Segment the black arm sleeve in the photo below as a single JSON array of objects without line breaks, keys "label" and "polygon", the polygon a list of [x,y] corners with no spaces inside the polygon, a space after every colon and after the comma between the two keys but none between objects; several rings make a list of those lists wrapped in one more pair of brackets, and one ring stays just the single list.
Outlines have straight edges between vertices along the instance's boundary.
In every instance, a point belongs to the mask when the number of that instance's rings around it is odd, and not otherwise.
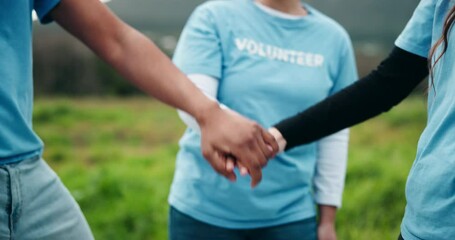
[{"label": "black arm sleeve", "polygon": [[286,150],[304,144],[314,141],[343,129],[364,121],[381,113],[386,112],[406,98],[412,91],[428,74],[427,59],[395,47],[391,53],[377,68],[368,75],[350,86],[306,110],[275,125],[275,126],[282,134],[287,143]]}]

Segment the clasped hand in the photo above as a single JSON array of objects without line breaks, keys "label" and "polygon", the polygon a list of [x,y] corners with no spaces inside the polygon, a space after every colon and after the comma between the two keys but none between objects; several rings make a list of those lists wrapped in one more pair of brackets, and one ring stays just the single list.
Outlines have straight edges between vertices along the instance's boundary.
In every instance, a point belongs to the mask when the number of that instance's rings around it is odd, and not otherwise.
[{"label": "clasped hand", "polygon": [[266,166],[269,159],[274,157],[279,152],[279,147],[274,136],[255,122],[248,119],[230,110],[223,110],[218,107],[211,108],[197,120],[201,129],[202,138],[201,143],[202,153],[205,158],[218,173],[235,182],[236,178],[234,170],[234,166],[238,166],[241,170],[242,174],[250,174],[251,178],[251,186],[254,187],[262,180],[262,168]]}]

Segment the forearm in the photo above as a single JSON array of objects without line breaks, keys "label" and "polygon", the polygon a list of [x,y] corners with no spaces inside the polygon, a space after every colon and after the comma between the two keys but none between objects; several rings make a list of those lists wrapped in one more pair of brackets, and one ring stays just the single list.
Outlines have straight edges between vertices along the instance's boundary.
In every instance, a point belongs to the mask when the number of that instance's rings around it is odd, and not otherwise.
[{"label": "forearm", "polygon": [[[158,99],[172,106],[182,110],[190,114],[196,118],[200,117],[199,110],[205,108],[212,103],[188,78],[175,67],[167,56],[162,53],[153,43],[141,34],[134,30],[130,29],[131,34],[125,34],[125,39],[119,43],[119,52],[114,56],[109,56],[104,58],[109,62],[126,78],[144,91]],[[213,106],[218,105],[213,101]],[[143,64],[144,62],[149,64]]]},{"label": "forearm", "polygon": [[[115,68],[120,74],[147,93],[172,106],[181,109],[195,117],[202,131],[201,146],[202,153],[216,171],[225,176],[232,179],[233,173],[226,171],[224,155],[231,154],[248,169],[252,178],[252,186],[258,185],[262,177],[261,168],[266,165],[267,161],[278,149],[274,138],[270,135],[258,124],[235,113],[222,111],[218,104],[208,98],[190,81],[172,63],[150,40],[118,19],[110,10],[97,0],[62,0],[50,13],[50,17],[90,48],[100,57]],[[271,151],[266,145],[272,146]]]},{"label": "forearm", "polygon": [[409,95],[412,91],[428,74],[427,63],[426,59],[397,48],[395,48],[387,59],[380,64],[379,68],[349,87],[328,98],[305,111],[283,121],[279,123],[275,126],[282,135],[286,143],[286,149],[311,142],[338,131],[364,121],[381,113],[389,110],[400,102]]},{"label": "forearm", "polygon": [[[63,0],[51,13],[53,18],[64,28],[79,39],[90,48],[101,58],[115,68],[125,78],[150,95],[172,106],[183,110],[200,119],[208,109],[215,108],[219,106],[202,94],[172,63],[168,57],[164,54],[146,37],[121,21],[99,2],[95,1],[86,4],[74,2],[78,0]],[[91,26],[88,30],[86,26]]]},{"label": "forearm", "polygon": [[319,225],[329,224],[330,225],[334,225],[335,223],[336,217],[336,213],[337,209],[335,206],[325,205],[318,205],[319,213]]},{"label": "forearm", "polygon": [[[219,84],[219,80],[215,78],[205,74],[189,74],[187,77],[196,85],[198,89],[202,91],[208,98],[218,103],[219,104],[222,109],[229,109],[224,105],[219,103],[217,99],[217,96]],[[195,118],[189,114],[182,110],[178,110],[178,114],[181,120],[190,128],[200,133],[200,128]]]}]

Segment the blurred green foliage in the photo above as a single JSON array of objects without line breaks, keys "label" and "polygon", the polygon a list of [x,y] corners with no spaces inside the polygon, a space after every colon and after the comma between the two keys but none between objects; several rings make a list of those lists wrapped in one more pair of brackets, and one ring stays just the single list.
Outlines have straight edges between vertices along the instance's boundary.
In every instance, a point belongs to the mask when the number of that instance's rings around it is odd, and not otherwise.
[{"label": "blurred green foliage", "polygon": [[[79,203],[87,218],[97,239],[152,239],[159,240],[167,238],[167,196],[173,173],[175,156],[178,149],[177,142],[184,130],[184,126],[179,120],[174,110],[152,100],[144,98],[117,99],[113,98],[61,99],[52,99],[46,98],[37,100],[34,117],[35,128],[46,144],[45,158],[59,175]],[[348,172],[344,196],[344,204],[337,217],[337,226],[339,239],[396,239],[405,205],[404,190],[407,175],[414,159],[417,140],[426,122],[425,103],[421,98],[415,97],[406,101],[391,112],[352,129]]]}]

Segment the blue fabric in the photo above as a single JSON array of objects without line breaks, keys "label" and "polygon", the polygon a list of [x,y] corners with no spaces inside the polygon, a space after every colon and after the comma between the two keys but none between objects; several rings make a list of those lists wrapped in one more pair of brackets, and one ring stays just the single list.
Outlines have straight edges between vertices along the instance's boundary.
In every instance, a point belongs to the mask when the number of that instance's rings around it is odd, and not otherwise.
[{"label": "blue fabric", "polygon": [[32,129],[33,86],[32,75],[32,26],[31,13],[33,8],[35,8],[40,19],[45,22],[49,21],[47,14],[60,0],[28,0],[20,1],[0,0],[0,78],[1,82],[0,87],[0,165],[18,161],[40,154],[44,145]]},{"label": "blue fabric", "polygon": [[93,239],[92,234],[84,217],[79,207],[68,191],[57,176],[42,159],[37,157],[30,159],[24,160],[17,163],[0,166],[0,239],[40,239],[59,240],[63,239],[72,240],[77,240],[81,239],[88,240]]},{"label": "blue fabric", "polygon": [[[254,120],[267,127],[312,105],[353,82],[357,77],[353,52],[348,35],[339,25],[310,6],[306,6],[310,12],[309,16],[299,20],[294,20],[275,17],[262,11],[250,0],[234,0],[232,1],[211,1],[202,5],[195,10],[183,31],[174,56],[174,62],[187,74],[193,73],[210,75],[220,79],[218,100],[230,108],[249,118]],[[241,177],[234,184],[215,173],[201,154],[199,134],[188,128],[180,142],[180,150],[178,154],[175,174],[169,199],[170,204],[181,212],[201,221],[225,228],[254,228],[271,226],[309,218],[315,216],[314,200],[312,194],[312,180],[314,173],[317,143],[307,145],[282,154],[271,160],[263,172],[263,182],[256,188],[251,190],[249,177]]]},{"label": "blue fabric", "polygon": [[[455,115],[455,70],[454,66],[455,52],[454,40],[455,36],[452,29],[449,38],[450,43],[447,52],[435,68],[434,75],[434,87],[429,85],[428,108],[428,120],[427,125],[419,140],[416,158],[407,181],[406,192],[407,204],[404,218],[401,227],[403,238],[407,240],[426,239],[455,239]],[[406,50],[422,56],[428,56],[431,47],[441,36],[444,22],[449,10],[454,6],[455,1],[441,0],[422,0],[404,31],[396,41],[397,46]]]},{"label": "blue fabric", "polygon": [[317,240],[317,223],[315,217],[303,220],[276,226],[270,227],[250,229],[230,229],[219,227],[199,221],[171,207],[169,215],[169,239],[172,240],[245,240],[253,239],[268,240]]}]

